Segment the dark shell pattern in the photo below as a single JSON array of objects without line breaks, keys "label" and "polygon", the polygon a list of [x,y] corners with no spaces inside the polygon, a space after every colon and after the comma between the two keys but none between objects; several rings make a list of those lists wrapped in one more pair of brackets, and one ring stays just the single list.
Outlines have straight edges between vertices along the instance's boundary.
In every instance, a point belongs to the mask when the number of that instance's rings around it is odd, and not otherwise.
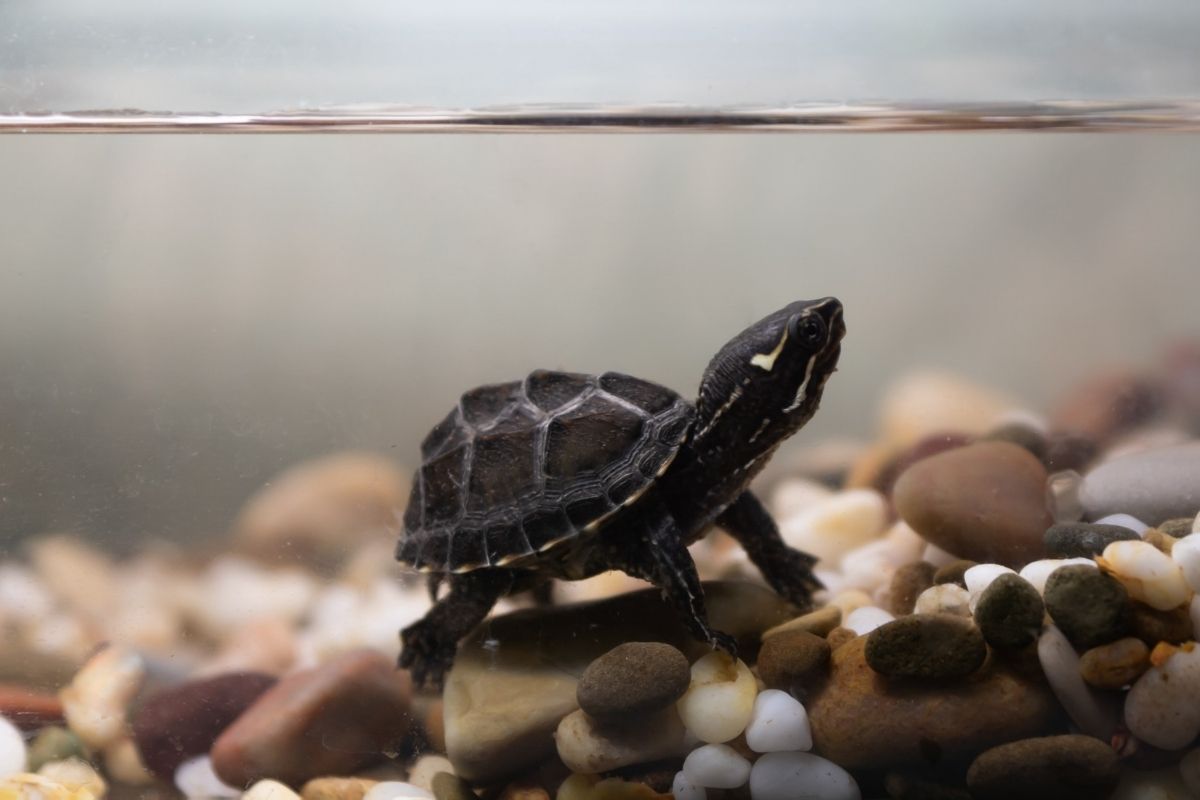
[{"label": "dark shell pattern", "polygon": [[673,460],[694,417],[693,407],[676,393],[657,384],[613,372],[598,376],[537,370],[521,381],[479,387],[464,394],[456,408],[429,433],[422,445],[423,463],[415,477],[396,557],[401,563],[425,572],[466,572],[487,566],[516,566],[563,542],[591,532],[616,511],[636,500]]}]

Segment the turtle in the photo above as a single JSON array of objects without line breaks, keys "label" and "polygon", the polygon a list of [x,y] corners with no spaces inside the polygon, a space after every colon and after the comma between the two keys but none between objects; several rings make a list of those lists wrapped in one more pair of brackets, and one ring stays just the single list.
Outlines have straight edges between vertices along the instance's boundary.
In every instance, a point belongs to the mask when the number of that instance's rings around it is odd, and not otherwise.
[{"label": "turtle", "polygon": [[[709,627],[700,579],[687,547],[716,524],[735,537],[774,591],[803,609],[821,585],[812,572],[816,559],[785,544],[771,515],[748,487],[782,442],[803,426],[816,411],[827,379],[835,371],[845,330],[842,305],[835,297],[791,303],[744,329],[719,350],[705,369],[695,403],[659,384],[616,372],[593,375],[538,369],[520,380],[481,386],[464,393],[455,408],[424,438],[395,556],[402,565],[428,574],[433,607],[420,620],[401,630],[400,668],[409,670],[416,684],[441,686],[460,642],[506,594],[545,587],[551,579],[579,580],[614,568],[655,585],[695,638],[736,656],[734,637]],[[438,599],[438,588],[445,581],[450,592]]]}]

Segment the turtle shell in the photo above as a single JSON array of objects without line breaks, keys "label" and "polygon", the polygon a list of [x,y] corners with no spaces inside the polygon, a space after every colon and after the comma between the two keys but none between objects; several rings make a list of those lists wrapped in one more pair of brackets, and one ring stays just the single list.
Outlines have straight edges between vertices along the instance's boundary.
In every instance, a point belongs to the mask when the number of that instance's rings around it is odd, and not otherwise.
[{"label": "turtle shell", "polygon": [[537,370],[523,380],[479,387],[464,394],[456,408],[428,434],[422,445],[422,465],[416,474],[396,555],[399,562],[425,572],[465,572],[489,566],[536,565],[536,555],[563,542],[592,531],[613,512],[637,499],[674,459],[694,416],[693,406],[671,390],[651,382],[612,372],[599,376]]}]

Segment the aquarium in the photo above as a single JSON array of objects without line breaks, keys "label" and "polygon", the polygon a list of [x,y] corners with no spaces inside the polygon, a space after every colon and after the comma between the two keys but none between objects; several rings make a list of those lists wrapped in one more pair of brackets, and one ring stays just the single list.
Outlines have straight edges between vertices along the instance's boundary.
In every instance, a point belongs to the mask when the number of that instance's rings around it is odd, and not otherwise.
[{"label": "aquarium", "polygon": [[12,0],[0,15],[0,798],[641,799],[1187,798],[1200,796],[1200,88],[1200,10],[1182,3],[695,3],[294,2],[184,4]]}]

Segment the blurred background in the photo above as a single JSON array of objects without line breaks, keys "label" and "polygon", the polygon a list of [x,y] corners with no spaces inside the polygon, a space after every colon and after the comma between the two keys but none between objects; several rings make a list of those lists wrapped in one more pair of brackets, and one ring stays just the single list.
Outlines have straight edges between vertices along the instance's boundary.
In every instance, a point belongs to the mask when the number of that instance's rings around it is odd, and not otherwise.
[{"label": "blurred background", "polygon": [[[49,530],[75,530],[117,547],[151,536],[185,541],[225,530],[244,500],[291,463],[330,451],[364,447],[412,467],[420,438],[471,385],[519,377],[534,367],[628,371],[691,395],[710,356],[740,328],[793,299],[835,294],[847,304],[848,340],[821,412],[796,441],[871,437],[881,396],[890,382],[918,367],[946,369],[1044,410],[1075,380],[1104,364],[1155,364],[1168,341],[1200,334],[1200,140],[1189,134],[965,133],[880,135],[3,136],[0,148],[0,547]],[[453,107],[552,102],[724,104],[904,100],[969,102],[1200,98],[1200,6],[1185,2],[972,4],[672,3],[543,4],[413,3],[218,2],[184,8],[137,0],[103,3],[11,0],[0,5],[0,113],[113,109],[239,113],[362,103]]]}]

